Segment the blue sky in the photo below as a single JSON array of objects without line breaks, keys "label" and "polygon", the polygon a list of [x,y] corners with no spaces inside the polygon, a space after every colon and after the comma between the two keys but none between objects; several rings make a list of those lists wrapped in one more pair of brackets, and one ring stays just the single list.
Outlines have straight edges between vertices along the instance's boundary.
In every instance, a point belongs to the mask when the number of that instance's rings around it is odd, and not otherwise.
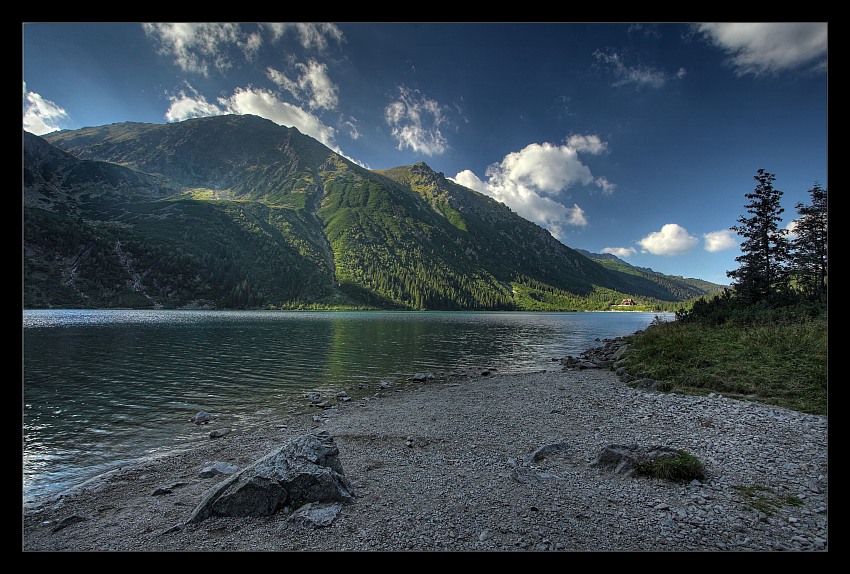
[{"label": "blue sky", "polygon": [[759,168],[776,175],[774,186],[783,192],[784,225],[793,225],[797,202],[810,203],[808,191],[816,182],[827,189],[827,23],[298,23],[32,23],[22,23],[23,127],[34,134],[128,121],[161,123],[226,113],[255,114],[301,131],[367,168],[384,169],[422,161],[455,181],[502,201],[522,216],[541,225],[569,247],[614,254],[633,264],[660,272],[726,284],[740,254],[740,239],[730,229],[743,214]]}]

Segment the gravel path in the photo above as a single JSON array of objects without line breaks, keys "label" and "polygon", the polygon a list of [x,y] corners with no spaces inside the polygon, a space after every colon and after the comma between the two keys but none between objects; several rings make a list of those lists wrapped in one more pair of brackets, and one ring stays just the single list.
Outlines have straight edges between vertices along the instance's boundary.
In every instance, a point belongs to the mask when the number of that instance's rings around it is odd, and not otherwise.
[{"label": "gravel path", "polygon": [[[563,371],[557,368],[539,373],[444,376],[430,381],[378,390],[367,397],[275,422],[251,434],[231,433],[192,450],[176,453],[113,472],[23,514],[23,551],[810,551],[828,551],[827,474],[827,418],[714,396],[692,397],[630,389],[608,370]],[[244,467],[299,434],[328,430],[340,450],[339,459],[356,495],[328,527],[313,528],[288,521],[284,512],[265,518],[212,518],[180,528],[204,494],[223,477],[201,478],[198,471],[216,460]],[[611,474],[592,465],[603,446],[611,444],[665,445],[689,451],[704,462],[706,481],[688,484]],[[528,456],[538,449],[556,443],[561,449],[535,462]]]}]

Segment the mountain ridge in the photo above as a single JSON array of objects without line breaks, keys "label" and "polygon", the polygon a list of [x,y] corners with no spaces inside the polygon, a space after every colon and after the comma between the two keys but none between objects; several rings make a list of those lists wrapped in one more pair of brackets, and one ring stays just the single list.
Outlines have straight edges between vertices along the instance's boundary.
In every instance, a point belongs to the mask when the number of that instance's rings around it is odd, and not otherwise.
[{"label": "mountain ridge", "polygon": [[423,162],[379,171],[365,169],[302,133],[256,116],[218,116],[168,124],[123,123],[56,132],[40,137],[24,132],[24,306],[234,307],[285,308],[312,306],[414,309],[567,310],[606,308],[627,296],[669,305],[718,290],[710,284],[699,287],[605,266],[556,240],[547,230],[519,216],[496,200],[449,180]]}]

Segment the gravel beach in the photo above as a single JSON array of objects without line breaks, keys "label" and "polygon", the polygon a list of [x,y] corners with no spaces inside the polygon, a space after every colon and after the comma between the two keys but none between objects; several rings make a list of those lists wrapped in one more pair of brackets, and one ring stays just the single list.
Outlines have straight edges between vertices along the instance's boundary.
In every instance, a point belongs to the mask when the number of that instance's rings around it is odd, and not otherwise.
[{"label": "gravel beach", "polygon": [[[554,362],[551,370],[531,373],[449,373],[424,381],[372,389],[364,396],[269,423],[254,433],[233,432],[192,449],[174,453],[112,471],[61,496],[22,511],[22,550],[26,552],[82,551],[260,551],[387,552],[432,551],[714,552],[765,551],[828,552],[827,418],[718,396],[696,397],[644,391],[627,387],[610,369],[563,370]],[[339,448],[339,459],[354,496],[330,524],[319,527],[292,521],[287,511],[260,518],[211,517],[199,523],[183,524],[204,496],[223,476],[201,477],[201,469],[217,461],[243,468],[295,437],[327,430]],[[704,462],[706,479],[687,483],[622,475],[593,466],[601,450],[608,444],[662,445],[686,450]],[[543,458],[532,455],[546,445],[559,445]]]}]

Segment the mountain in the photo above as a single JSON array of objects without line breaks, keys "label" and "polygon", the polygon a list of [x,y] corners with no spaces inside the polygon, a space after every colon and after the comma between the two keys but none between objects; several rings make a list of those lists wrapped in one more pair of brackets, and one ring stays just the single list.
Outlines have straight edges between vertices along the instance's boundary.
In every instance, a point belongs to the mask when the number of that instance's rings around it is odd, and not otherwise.
[{"label": "mountain", "polygon": [[611,254],[598,254],[589,252],[585,250],[577,249],[579,253],[597,262],[610,270],[623,273],[633,277],[636,282],[648,281],[656,284],[667,292],[681,300],[686,300],[700,297],[706,294],[715,293],[722,290],[724,286],[694,278],[686,278],[679,276],[671,276],[658,273],[649,268],[636,267]]},{"label": "mountain", "polygon": [[720,286],[610,266],[560,243],[541,227],[518,216],[505,205],[445,178],[422,163],[385,170],[368,170],[339,155],[309,136],[255,116],[219,116],[166,124],[124,123],[50,133],[43,137],[23,133],[24,241],[24,307],[188,307],[229,308],[358,307],[404,309],[537,309],[560,310],[605,309],[628,296],[663,306],[717,291]]}]

